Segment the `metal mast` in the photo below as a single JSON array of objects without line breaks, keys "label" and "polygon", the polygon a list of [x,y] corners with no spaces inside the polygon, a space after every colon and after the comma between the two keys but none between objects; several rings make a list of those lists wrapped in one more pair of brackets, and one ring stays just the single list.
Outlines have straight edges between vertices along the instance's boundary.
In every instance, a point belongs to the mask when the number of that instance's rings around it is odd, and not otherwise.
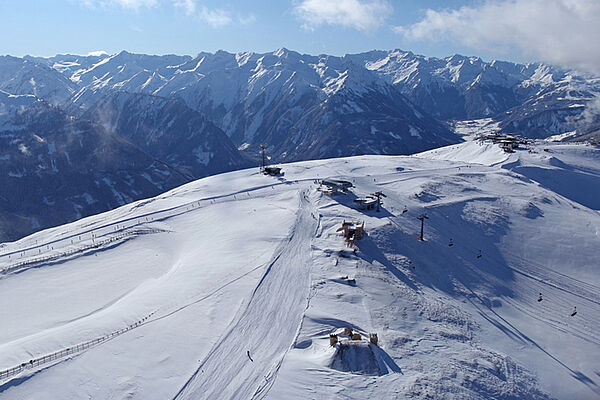
[{"label": "metal mast", "polygon": [[421,232],[419,237],[417,238],[422,241],[424,240],[423,236],[423,232],[424,220],[429,218],[426,214],[422,214],[416,219],[419,219],[421,222]]},{"label": "metal mast", "polygon": [[378,191],[374,193],[371,195],[377,198],[377,207],[376,211],[379,212],[380,210],[381,201],[381,197],[388,197],[380,191]]}]

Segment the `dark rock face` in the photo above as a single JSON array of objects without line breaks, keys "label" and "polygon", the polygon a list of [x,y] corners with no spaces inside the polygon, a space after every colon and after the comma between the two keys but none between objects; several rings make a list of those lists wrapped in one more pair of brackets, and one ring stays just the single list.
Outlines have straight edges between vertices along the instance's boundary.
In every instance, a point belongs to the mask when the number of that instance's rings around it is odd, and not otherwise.
[{"label": "dark rock face", "polygon": [[414,106],[392,87],[382,91],[364,86],[360,94],[349,88],[344,88],[320,104],[309,109],[293,124],[289,124],[283,115],[267,133],[264,142],[274,144],[271,152],[282,151],[280,158],[287,160],[314,159],[366,154],[409,154],[457,142],[456,136],[444,125],[436,121]]},{"label": "dark rock face", "polygon": [[251,166],[249,161],[242,157],[229,138],[218,128],[199,113],[191,109],[179,100],[163,98],[151,95],[120,92],[113,92],[98,102],[84,114],[84,118],[96,121],[146,152],[185,173],[192,179]]},{"label": "dark rock face", "polygon": [[187,182],[189,178],[178,170],[151,156],[125,140],[107,131],[101,126],[88,121],[76,119],[43,102],[39,102],[17,114],[12,121],[12,131],[0,130],[0,145],[3,150],[0,159],[0,184],[3,189],[0,198],[0,241],[13,240],[37,230],[75,220],[79,218],[108,210],[138,199],[156,195]]},{"label": "dark rock face", "polygon": [[[590,83],[577,81],[557,85],[553,85],[540,90],[536,95],[528,99],[519,106],[510,110],[498,118],[501,127],[504,132],[517,133],[530,138],[541,138],[573,131],[578,131],[578,136],[590,131],[600,120],[600,113],[597,105],[600,98],[594,88],[594,82]],[[580,87],[576,90],[572,87]]]}]

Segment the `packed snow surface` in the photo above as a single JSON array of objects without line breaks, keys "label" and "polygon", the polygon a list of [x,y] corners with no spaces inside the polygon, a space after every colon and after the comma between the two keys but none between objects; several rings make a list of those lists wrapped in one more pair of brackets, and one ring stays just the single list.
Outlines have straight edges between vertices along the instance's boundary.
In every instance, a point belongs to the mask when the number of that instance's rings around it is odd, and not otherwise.
[{"label": "packed snow surface", "polygon": [[[596,399],[600,397],[600,277],[598,258],[600,251],[600,151],[592,146],[538,143],[508,155],[496,145],[468,142],[413,156],[366,156],[283,164],[284,176],[265,176],[255,168],[202,179],[153,198],[0,245],[0,396],[4,399],[390,399],[397,398],[472,399]],[[365,222],[365,235],[349,248],[338,230],[344,220]],[[325,178],[346,179],[354,185],[348,193],[331,196],[319,191],[317,180]],[[380,212],[357,210],[352,200],[380,190],[386,195]],[[426,214],[423,241],[418,240],[421,214]],[[361,340],[353,340],[343,333],[345,327],[361,335]],[[378,346],[368,342],[369,333],[378,333]],[[330,347],[329,335],[338,333],[339,343]]]}]

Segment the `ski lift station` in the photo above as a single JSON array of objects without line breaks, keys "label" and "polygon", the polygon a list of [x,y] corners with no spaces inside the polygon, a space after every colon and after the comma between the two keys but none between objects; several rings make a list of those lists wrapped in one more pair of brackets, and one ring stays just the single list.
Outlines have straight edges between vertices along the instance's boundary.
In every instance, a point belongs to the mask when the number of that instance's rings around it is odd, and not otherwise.
[{"label": "ski lift station", "polygon": [[261,153],[260,151],[262,161],[260,170],[263,174],[268,175],[275,176],[280,175],[282,174],[281,169],[280,167],[268,166],[266,164],[266,160],[270,157],[267,157],[266,152],[266,147],[265,145],[261,145]]},{"label": "ski lift station", "polygon": [[377,202],[378,201],[376,197],[369,195],[367,195],[367,196],[359,198],[354,199],[354,203],[355,203],[357,208],[363,210],[371,210],[376,208]]},{"label": "ski lift station", "polygon": [[353,185],[352,183],[348,181],[337,179],[325,179],[320,182],[324,185],[331,187],[337,188],[342,190],[346,190],[354,186]]},{"label": "ski lift station", "polygon": [[266,166],[265,168],[264,166],[263,173],[266,175],[274,175],[272,176],[280,175],[281,173],[282,168],[278,167]]},{"label": "ski lift station", "polygon": [[319,190],[327,194],[336,194],[340,193],[345,194],[347,190],[354,186],[351,182],[343,180],[337,179],[325,179],[320,182]]}]

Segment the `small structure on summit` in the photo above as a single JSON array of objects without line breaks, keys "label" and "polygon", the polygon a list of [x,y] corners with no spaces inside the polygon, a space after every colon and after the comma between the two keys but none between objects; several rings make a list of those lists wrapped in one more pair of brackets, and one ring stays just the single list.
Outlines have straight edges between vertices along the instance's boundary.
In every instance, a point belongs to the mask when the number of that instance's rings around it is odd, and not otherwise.
[{"label": "small structure on summit", "polygon": [[503,150],[504,152],[509,153],[513,153],[514,149],[518,148],[518,143],[508,140],[504,139],[499,141],[498,140],[499,145]]},{"label": "small structure on summit", "polygon": [[329,337],[329,342],[330,346],[335,346],[339,341],[338,335],[336,334],[330,334]]},{"label": "small structure on summit", "polygon": [[363,234],[364,228],[364,222],[354,222],[350,221],[348,222],[344,220],[341,227],[336,231],[341,231],[346,240],[347,247],[353,247],[356,239],[361,239]]},{"label": "small structure on summit", "polygon": [[[332,346],[341,345],[358,344],[355,342],[363,342],[363,337],[361,333],[357,331],[353,331],[351,328],[345,327],[343,332],[329,333],[329,345]],[[378,345],[378,333],[368,333],[368,342],[376,346]]]},{"label": "small structure on summit", "polygon": [[371,343],[377,346],[378,344],[378,337],[377,333],[370,333],[369,335],[369,339],[370,343]]},{"label": "small structure on summit", "polygon": [[268,167],[264,167],[263,172],[266,175],[273,175],[271,176],[281,175],[281,170],[283,170],[279,167],[275,167],[267,166]]},{"label": "small structure on summit", "polygon": [[505,134],[495,133],[493,134],[481,135],[476,139],[481,143],[488,141],[490,141],[495,144],[498,144],[505,152],[510,153],[514,152],[514,149],[518,149],[520,144],[526,145],[530,142],[526,139],[514,134]]},{"label": "small structure on summit", "polygon": [[365,210],[371,210],[376,208],[377,204],[377,200],[374,196],[368,195],[367,196],[359,198],[354,199],[354,203],[355,203],[358,209]]},{"label": "small structure on summit", "polygon": [[280,175],[282,174],[281,170],[283,170],[279,167],[271,166],[266,166],[266,160],[270,157],[267,157],[266,152],[266,147],[263,143],[263,145],[261,145],[261,155],[262,161],[260,170],[263,174],[268,175],[275,176]]},{"label": "small structure on summit", "polygon": [[354,199],[354,203],[355,203],[358,209],[364,210],[368,210],[375,209],[379,212],[382,203],[381,200],[382,197],[387,197],[386,195],[379,191],[360,198]]},{"label": "small structure on summit", "polygon": [[324,179],[320,181],[319,190],[327,194],[345,194],[349,188],[353,187],[352,183],[348,181],[337,179]]},{"label": "small structure on summit", "polygon": [[359,332],[348,328],[344,328],[344,332],[337,331],[329,334],[329,343],[333,350],[330,367],[336,370],[364,375],[380,376],[389,372],[387,368],[380,360],[379,357],[381,350],[376,349],[378,340],[376,334],[368,334]]}]

